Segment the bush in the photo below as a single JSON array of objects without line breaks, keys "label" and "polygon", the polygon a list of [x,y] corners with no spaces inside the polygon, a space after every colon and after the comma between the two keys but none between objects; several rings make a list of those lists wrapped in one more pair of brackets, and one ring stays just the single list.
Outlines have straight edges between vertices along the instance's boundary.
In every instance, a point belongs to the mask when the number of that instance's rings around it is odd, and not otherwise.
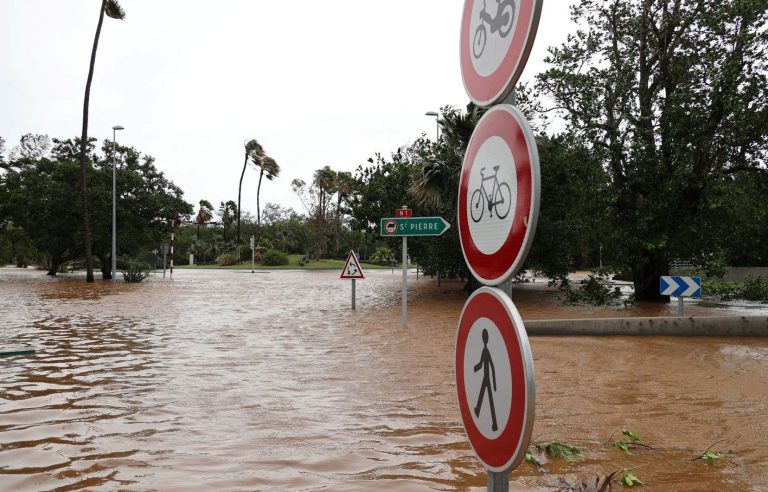
[{"label": "bush", "polygon": [[124,281],[130,283],[136,283],[141,282],[150,276],[150,266],[143,263],[137,262],[129,262],[126,269],[121,272],[124,278]]},{"label": "bush", "polygon": [[743,299],[753,301],[768,302],[768,279],[759,277],[754,277],[750,275],[743,282],[731,281],[722,281],[705,279],[702,289],[703,293],[707,296],[719,297],[720,299],[725,301],[737,299]]},{"label": "bush", "polygon": [[254,258],[256,262],[261,262],[261,260],[263,256],[268,250],[269,249],[263,246],[257,246],[254,250]]},{"label": "bush", "polygon": [[217,260],[220,266],[224,266],[235,265],[239,263],[237,255],[232,253],[222,253]]},{"label": "bush", "polygon": [[262,255],[260,263],[265,266],[280,266],[289,264],[289,259],[287,255],[281,251],[272,249],[268,251]]},{"label": "bush", "polygon": [[588,276],[588,278],[580,281],[580,287],[576,290],[571,290],[570,285],[563,290],[565,294],[566,302],[574,304],[583,303],[597,306],[608,305],[618,303],[621,297],[621,291],[617,288],[613,289],[603,284],[607,277],[604,273],[594,272]]}]

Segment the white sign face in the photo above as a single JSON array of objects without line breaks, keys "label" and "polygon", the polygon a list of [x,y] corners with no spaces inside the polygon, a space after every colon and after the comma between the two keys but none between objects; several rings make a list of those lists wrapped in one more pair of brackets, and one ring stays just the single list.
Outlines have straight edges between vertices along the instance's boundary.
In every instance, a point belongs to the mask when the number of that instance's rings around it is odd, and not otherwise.
[{"label": "white sign face", "polygon": [[508,54],[519,15],[520,5],[520,0],[493,0],[483,2],[477,1],[473,4],[470,22],[470,35],[466,41],[470,43],[471,60],[476,73],[484,77],[488,77],[497,71]]},{"label": "white sign face", "polygon": [[504,139],[498,136],[493,136],[483,142],[475,158],[475,162],[469,174],[469,189],[472,193],[466,203],[466,216],[470,218],[468,222],[470,231],[478,250],[485,255],[491,255],[497,252],[505,243],[515,217],[517,193],[517,176],[514,155]]},{"label": "white sign face", "polygon": [[509,359],[504,340],[497,326],[489,318],[479,318],[472,326],[468,335],[464,356],[464,385],[467,398],[470,398],[472,418],[480,433],[487,439],[497,439],[506,428],[510,413],[512,398],[512,379]]}]

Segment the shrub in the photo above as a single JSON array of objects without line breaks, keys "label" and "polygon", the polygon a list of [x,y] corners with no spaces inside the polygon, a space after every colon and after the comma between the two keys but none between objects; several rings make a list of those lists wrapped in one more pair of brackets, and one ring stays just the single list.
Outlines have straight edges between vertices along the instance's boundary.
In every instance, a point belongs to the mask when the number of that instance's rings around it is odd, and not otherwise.
[{"label": "shrub", "polygon": [[136,283],[141,282],[150,276],[150,266],[143,263],[137,262],[129,262],[126,269],[121,272],[124,278],[124,281],[130,283]]},{"label": "shrub", "polygon": [[269,249],[263,246],[257,246],[254,250],[254,258],[256,262],[260,262],[263,256],[268,250]]},{"label": "shrub", "polygon": [[574,304],[583,303],[598,306],[614,304],[618,302],[622,296],[618,287],[613,289],[603,284],[607,277],[604,273],[594,272],[588,276],[588,278],[580,281],[580,287],[574,291],[569,286],[563,289],[565,294],[566,302]]},{"label": "shrub", "polygon": [[280,266],[289,264],[289,259],[287,255],[281,251],[272,249],[268,251],[262,255],[260,263],[265,266]]},{"label": "shrub", "polygon": [[237,255],[230,253],[222,253],[217,260],[220,266],[224,266],[235,265],[239,263]]},{"label": "shrub", "polygon": [[752,301],[757,301],[768,302],[768,279],[749,275],[744,281],[743,298]]}]

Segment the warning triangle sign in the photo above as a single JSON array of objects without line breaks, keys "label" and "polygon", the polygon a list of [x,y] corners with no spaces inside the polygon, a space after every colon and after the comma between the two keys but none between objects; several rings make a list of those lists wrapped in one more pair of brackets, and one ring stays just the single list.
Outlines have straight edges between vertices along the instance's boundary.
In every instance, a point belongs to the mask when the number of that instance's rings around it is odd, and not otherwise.
[{"label": "warning triangle sign", "polygon": [[341,275],[341,279],[363,279],[365,278],[362,270],[355,254],[354,251],[350,251]]}]

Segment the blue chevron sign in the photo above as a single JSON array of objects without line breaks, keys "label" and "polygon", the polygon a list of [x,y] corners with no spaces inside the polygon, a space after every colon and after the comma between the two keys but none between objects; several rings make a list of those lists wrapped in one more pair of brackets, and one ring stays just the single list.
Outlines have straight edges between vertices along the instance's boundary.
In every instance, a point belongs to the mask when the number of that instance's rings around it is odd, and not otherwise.
[{"label": "blue chevron sign", "polygon": [[701,277],[667,276],[660,276],[660,294],[678,297],[690,297],[701,298]]}]

